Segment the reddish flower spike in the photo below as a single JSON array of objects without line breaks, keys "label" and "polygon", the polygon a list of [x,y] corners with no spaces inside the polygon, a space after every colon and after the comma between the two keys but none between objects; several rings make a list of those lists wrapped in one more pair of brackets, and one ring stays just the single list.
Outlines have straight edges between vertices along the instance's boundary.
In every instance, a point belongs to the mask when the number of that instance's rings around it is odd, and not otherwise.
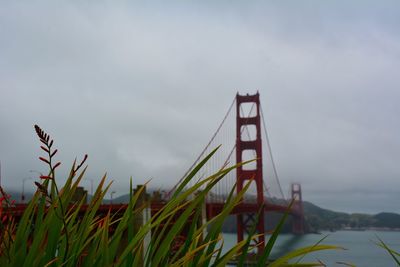
[{"label": "reddish flower spike", "polygon": [[57,149],[49,156],[52,157],[59,151]]},{"label": "reddish flower spike", "polygon": [[88,157],[88,156],[86,153],[85,155],[79,166],[79,168],[84,164]]},{"label": "reddish flower spike", "polygon": [[41,174],[40,179],[52,179],[52,177],[43,175],[42,176]]},{"label": "reddish flower spike", "polygon": [[48,164],[50,164],[50,162],[46,159],[42,157],[39,157],[39,159]]},{"label": "reddish flower spike", "polygon": [[57,168],[59,165],[60,167],[61,162],[59,162],[55,164],[53,168],[53,170]]},{"label": "reddish flower spike", "polygon": [[42,146],[41,145],[42,150],[43,150],[48,153],[49,151],[46,147]]}]

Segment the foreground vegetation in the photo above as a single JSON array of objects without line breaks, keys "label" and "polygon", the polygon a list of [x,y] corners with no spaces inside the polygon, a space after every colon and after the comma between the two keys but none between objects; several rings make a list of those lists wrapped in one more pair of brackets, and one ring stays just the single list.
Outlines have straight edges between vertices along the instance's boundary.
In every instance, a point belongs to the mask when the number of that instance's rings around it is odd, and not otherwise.
[{"label": "foreground vegetation", "polygon": [[[142,213],[145,206],[140,204],[141,189],[133,193],[131,180],[130,200],[126,209],[117,215],[109,213],[103,216],[96,214],[111,183],[106,184],[106,176],[102,178],[85,212],[78,213],[84,204],[84,198],[78,201],[72,200],[75,192],[86,171],[85,163],[87,156],[79,163],[74,162],[65,184],[61,187],[57,184],[56,169],[62,163],[54,161],[58,149],[53,149],[53,139],[36,125],[36,132],[42,144],[41,148],[47,156],[38,158],[49,167],[49,174],[41,176],[42,183],[36,182],[37,190],[18,223],[9,211],[14,205],[5,192],[1,190],[0,221],[0,266],[164,266],[224,266],[233,259],[238,260],[238,266],[244,266],[247,257],[255,248],[250,244],[254,237],[250,236],[223,253],[224,244],[221,233],[222,224],[231,211],[241,200],[249,184],[236,196],[231,192],[222,213],[204,224],[199,223],[205,197],[215,184],[237,166],[228,167],[188,188],[187,186],[192,178],[215,152],[214,151],[198,164],[178,187],[164,207],[153,217],[138,228],[134,227],[134,222]],[[257,262],[257,266],[297,266],[322,266],[322,262],[310,263],[298,263],[302,256],[313,251],[328,249],[338,249],[338,247],[319,244],[294,251],[273,262],[269,261],[270,252],[283,224],[284,217],[270,238]],[[174,246],[177,237],[183,234],[186,226],[184,242],[178,247]],[[387,248],[395,258],[396,253]],[[293,259],[297,259],[294,264],[288,262]],[[150,238],[148,243],[145,238]]]}]

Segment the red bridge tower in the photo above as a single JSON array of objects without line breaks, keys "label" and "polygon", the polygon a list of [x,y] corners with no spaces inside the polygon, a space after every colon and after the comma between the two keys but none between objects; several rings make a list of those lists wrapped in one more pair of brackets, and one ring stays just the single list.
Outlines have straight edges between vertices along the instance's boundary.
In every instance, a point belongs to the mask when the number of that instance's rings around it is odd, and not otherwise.
[{"label": "red bridge tower", "polygon": [[295,212],[293,213],[293,217],[292,232],[295,234],[304,234],[304,213],[303,209],[302,196],[301,185],[298,183],[293,183],[291,186],[291,196],[293,201],[292,208]]},{"label": "red bridge tower", "polygon": [[[256,214],[253,210],[248,213],[240,214],[237,215],[237,228],[238,242],[244,239],[244,235],[249,233],[254,224],[256,223],[256,234],[260,234],[256,241],[258,245],[258,253],[260,254],[263,250],[265,245],[264,228],[264,199],[263,184],[262,161],[261,121],[260,118],[260,106],[259,93],[253,95],[241,95],[237,94],[236,99],[237,110],[236,121],[236,162],[239,163],[243,161],[243,151],[248,150],[253,151],[256,156],[256,165],[254,169],[243,169],[242,165],[237,168],[237,192],[241,191],[246,181],[252,179],[256,186],[257,196],[257,206],[260,212],[258,221],[256,221]],[[251,103],[255,104],[256,110],[256,115],[252,117],[242,117],[240,112],[242,103]],[[256,136],[255,140],[243,141],[243,127],[248,125],[254,125],[256,129]]]}]

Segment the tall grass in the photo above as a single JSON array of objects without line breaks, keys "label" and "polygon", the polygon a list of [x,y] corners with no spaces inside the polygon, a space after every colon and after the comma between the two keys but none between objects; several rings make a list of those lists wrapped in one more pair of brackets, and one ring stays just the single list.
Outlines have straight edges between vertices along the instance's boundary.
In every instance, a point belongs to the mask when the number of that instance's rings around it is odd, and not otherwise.
[{"label": "tall grass", "polygon": [[[39,127],[34,126],[46,156],[38,158],[49,168],[48,174],[41,176],[42,183],[36,182],[37,190],[17,223],[11,211],[13,206],[5,192],[1,189],[0,222],[0,266],[91,266],[224,266],[233,259],[237,260],[239,266],[245,266],[247,255],[255,248],[249,245],[255,237],[254,233],[225,252],[223,248],[222,224],[235,206],[239,204],[251,181],[245,185],[244,190],[236,194],[232,190],[221,213],[203,224],[199,223],[206,197],[212,188],[231,171],[238,166],[232,166],[224,169],[190,187],[186,187],[195,175],[213,155],[216,150],[212,152],[192,170],[177,188],[171,198],[157,213],[139,227],[135,227],[135,220],[141,216],[146,206],[140,200],[143,188],[133,193],[131,178],[130,187],[130,200],[125,209],[116,214],[110,212],[102,216],[98,215],[99,208],[105,195],[111,184],[106,182],[106,176],[102,177],[87,208],[83,212],[84,198],[77,201],[72,198],[86,172],[86,155],[81,162],[73,163],[65,183],[61,188],[57,183],[56,170],[61,163],[55,161],[57,150],[53,148],[53,139]],[[318,244],[314,246],[295,251],[271,263],[269,258],[271,250],[283,224],[283,219],[265,247],[264,253],[259,257],[258,266],[265,266],[268,262],[269,266],[320,266],[322,263],[289,264],[290,260],[316,250],[337,248],[337,247]],[[174,247],[177,237],[183,235],[187,237],[179,247]],[[149,244],[145,247],[145,239],[151,235]]]},{"label": "tall grass", "polygon": [[394,250],[387,245],[382,239],[377,236],[378,242],[376,242],[376,246],[377,245],[387,251],[397,265],[400,266],[400,252]]}]

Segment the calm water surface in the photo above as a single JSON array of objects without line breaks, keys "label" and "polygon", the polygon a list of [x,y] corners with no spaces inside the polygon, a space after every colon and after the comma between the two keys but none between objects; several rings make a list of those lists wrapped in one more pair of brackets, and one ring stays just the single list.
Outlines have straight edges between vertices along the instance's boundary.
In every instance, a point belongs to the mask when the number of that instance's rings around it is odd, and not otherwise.
[{"label": "calm water surface", "polygon": [[[336,232],[322,232],[322,234],[309,234],[302,236],[296,236],[289,234],[283,234],[279,236],[272,253],[274,257],[278,257],[292,250],[303,247],[312,245],[318,242],[322,238],[327,235],[326,239],[321,243],[344,247],[347,250],[335,250],[323,251],[312,253],[303,258],[302,262],[313,261],[320,260],[329,266],[345,266],[336,262],[345,262],[359,266],[386,267],[397,266],[391,256],[384,250],[373,243],[377,240],[376,236],[378,236],[389,246],[396,251],[400,251],[400,232],[372,231],[338,231]],[[232,234],[224,234],[225,244],[227,249],[236,243],[236,235]]]}]

